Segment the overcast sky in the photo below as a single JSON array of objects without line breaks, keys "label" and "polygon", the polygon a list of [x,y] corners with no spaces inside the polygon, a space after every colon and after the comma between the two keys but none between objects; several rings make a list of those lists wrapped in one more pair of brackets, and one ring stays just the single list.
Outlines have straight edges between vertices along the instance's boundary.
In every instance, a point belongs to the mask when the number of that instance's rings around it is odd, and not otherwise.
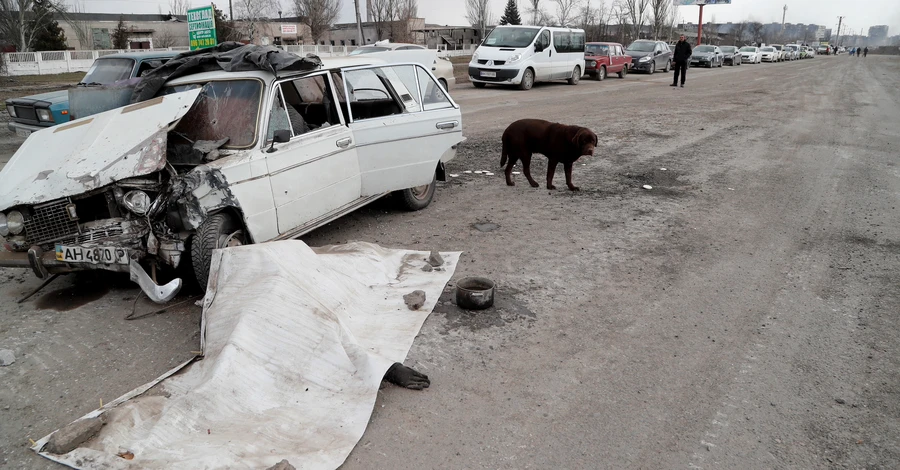
[{"label": "overcast sky", "polygon": [[[844,22],[851,30],[867,32],[869,26],[883,24],[890,25],[890,35],[900,34],[900,0],[733,0],[733,5],[715,5],[704,8],[705,22],[713,15],[718,22],[753,20],[765,23],[781,22],[784,4],[788,5],[787,23],[813,23],[836,29],[839,16],[844,16]],[[464,0],[419,0],[419,13],[428,23],[458,25],[466,25]],[[80,0],[88,11],[112,13],[156,13],[160,7],[164,12],[168,10],[169,0]],[[697,23],[699,7],[679,7],[679,17],[689,22]],[[339,22],[353,22],[353,0],[343,0],[343,12]],[[497,19],[501,15],[507,0],[490,0]],[[282,11],[293,13],[293,0],[280,0]],[[555,11],[555,0],[541,0],[544,8],[551,12]],[[191,0],[192,7],[209,4],[209,0]],[[530,0],[518,0],[520,11],[524,14],[525,6]],[[228,0],[218,0],[216,5],[227,10]],[[602,0],[590,0],[596,7]],[[607,5],[611,4],[614,0],[604,0]],[[77,0],[66,0],[69,4]]]}]

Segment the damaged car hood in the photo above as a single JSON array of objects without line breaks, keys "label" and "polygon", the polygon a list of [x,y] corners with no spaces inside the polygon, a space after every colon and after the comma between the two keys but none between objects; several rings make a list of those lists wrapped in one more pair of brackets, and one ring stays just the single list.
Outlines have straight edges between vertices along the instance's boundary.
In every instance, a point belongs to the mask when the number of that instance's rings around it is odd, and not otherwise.
[{"label": "damaged car hood", "polygon": [[80,194],[112,183],[125,178],[144,175],[163,169],[166,162],[167,133],[171,126],[189,111],[200,93],[201,89],[194,89],[111,110],[62,125],[32,133],[0,172],[0,211],[21,204],[34,204]]}]

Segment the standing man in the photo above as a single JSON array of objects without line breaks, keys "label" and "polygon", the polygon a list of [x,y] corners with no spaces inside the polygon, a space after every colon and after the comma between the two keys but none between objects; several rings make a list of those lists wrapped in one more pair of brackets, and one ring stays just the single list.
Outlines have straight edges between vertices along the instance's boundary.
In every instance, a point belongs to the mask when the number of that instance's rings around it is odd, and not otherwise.
[{"label": "standing man", "polygon": [[675,64],[674,71],[674,79],[671,86],[675,88],[678,84],[679,74],[681,75],[681,87],[684,87],[688,65],[692,53],[692,49],[686,40],[684,35],[681,35],[680,38],[675,47],[674,54],[674,60]]},{"label": "standing man", "polygon": [[864,53],[864,57],[867,57],[868,51],[868,47],[866,46],[863,51]]}]

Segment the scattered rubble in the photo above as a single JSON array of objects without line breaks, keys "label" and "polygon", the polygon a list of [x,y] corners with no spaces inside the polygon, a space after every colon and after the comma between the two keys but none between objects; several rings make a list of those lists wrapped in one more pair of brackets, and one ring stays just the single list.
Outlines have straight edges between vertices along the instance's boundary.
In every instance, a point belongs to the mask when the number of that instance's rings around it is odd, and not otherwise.
[{"label": "scattered rubble", "polygon": [[296,468],[292,465],[285,459],[282,460],[276,464],[266,469],[267,470],[296,470]]},{"label": "scattered rubble", "polygon": [[417,310],[423,306],[425,302],[426,298],[425,292],[421,290],[416,290],[403,296],[404,301],[410,310]]},{"label": "scattered rubble", "polygon": [[426,264],[420,269],[424,272],[431,272],[435,269],[429,264]]},{"label": "scattered rubble", "polygon": [[15,361],[15,356],[13,350],[3,349],[0,352],[0,366],[7,366],[12,365]]},{"label": "scattered rubble", "polygon": [[430,255],[428,259],[428,263],[433,267],[438,267],[443,265],[444,261],[439,252],[435,251],[431,251]]},{"label": "scattered rubble", "polygon": [[55,454],[65,454],[75,449],[95,435],[106,422],[101,417],[96,417],[76,421],[54,433],[43,448],[43,451]]}]

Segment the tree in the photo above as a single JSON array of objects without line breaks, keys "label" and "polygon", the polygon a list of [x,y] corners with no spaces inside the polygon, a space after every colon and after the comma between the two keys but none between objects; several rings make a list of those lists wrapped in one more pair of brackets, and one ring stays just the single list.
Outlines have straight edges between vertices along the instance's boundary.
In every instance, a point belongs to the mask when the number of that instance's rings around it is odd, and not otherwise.
[{"label": "tree", "polygon": [[190,0],[170,0],[169,5],[169,14],[177,16],[187,16],[187,11],[190,7]]},{"label": "tree", "polygon": [[733,24],[732,33],[734,37],[734,45],[738,45],[742,44],[745,35],[748,28],[748,23],[744,21]]},{"label": "tree", "polygon": [[549,16],[543,9],[540,5],[540,0],[529,0],[531,7],[528,12],[531,16],[531,25],[544,25],[549,24],[551,20]]},{"label": "tree", "polygon": [[258,39],[258,32],[262,29],[262,25],[267,22],[272,12],[273,3],[269,0],[234,0],[234,4],[235,10],[240,21],[239,22],[244,37],[248,38],[250,42]]},{"label": "tree", "polygon": [[757,22],[752,22],[748,24],[748,29],[752,40],[758,44],[762,42],[762,35],[764,27],[763,23]]},{"label": "tree", "polygon": [[520,25],[522,24],[517,5],[516,0],[508,0],[504,13],[499,22],[500,25]]},{"label": "tree", "polygon": [[410,23],[413,18],[417,17],[418,13],[418,9],[417,0],[394,0],[396,3],[396,12],[395,19],[390,24],[391,40],[395,42],[413,42],[410,32]]},{"label": "tree", "polygon": [[328,31],[339,15],[341,8],[341,0],[294,0],[294,3],[296,15],[304,19],[309,27],[313,42],[317,44],[324,34]]},{"label": "tree", "polygon": [[577,8],[580,0],[555,0],[557,8],[557,24],[564,27],[569,26],[572,21],[576,18]]},{"label": "tree", "polygon": [[178,46],[178,39],[174,36],[169,28],[163,27],[163,29],[159,35],[154,35],[153,47],[158,48],[166,48],[171,47]]},{"label": "tree", "polygon": [[659,40],[664,33],[665,28],[670,24],[673,15],[672,0],[651,0],[652,25],[653,29],[654,40]]},{"label": "tree", "polygon": [[472,26],[478,28],[481,32],[480,37],[484,39],[488,25],[494,21],[490,9],[490,0],[466,0],[466,17]]},{"label": "tree", "polygon": [[719,28],[714,15],[711,17],[709,22],[705,25],[703,30],[704,34],[703,43],[708,44],[719,44],[718,33]]},{"label": "tree", "polygon": [[233,41],[240,41],[242,37],[241,33],[235,25],[233,21],[226,18],[223,11],[217,8],[214,11],[216,34],[216,38],[219,43]]},{"label": "tree", "polygon": [[39,20],[33,20],[31,27],[35,32],[34,40],[31,48],[36,51],[58,51],[67,49],[66,36],[56,20],[52,18],[52,13],[41,11],[49,8],[46,4],[41,3],[34,5],[33,16]]},{"label": "tree", "polygon": [[631,39],[639,39],[644,25],[647,18],[647,15],[651,0],[618,0],[619,17],[625,20],[624,22],[620,21],[620,28],[624,27],[624,32]]},{"label": "tree", "polygon": [[65,8],[62,2],[58,0],[0,0],[0,40],[16,46],[17,50],[22,52],[31,50],[38,32],[34,27],[42,24],[56,12],[64,12]]},{"label": "tree", "polygon": [[70,25],[79,43],[79,49],[93,49],[94,47],[90,23],[87,21],[80,19],[85,10],[82,0],[72,0],[69,7],[71,11],[62,13],[63,20]]},{"label": "tree", "polygon": [[125,24],[123,15],[120,18],[116,28],[110,33],[110,37],[113,49],[127,49],[129,41],[129,31]]}]

